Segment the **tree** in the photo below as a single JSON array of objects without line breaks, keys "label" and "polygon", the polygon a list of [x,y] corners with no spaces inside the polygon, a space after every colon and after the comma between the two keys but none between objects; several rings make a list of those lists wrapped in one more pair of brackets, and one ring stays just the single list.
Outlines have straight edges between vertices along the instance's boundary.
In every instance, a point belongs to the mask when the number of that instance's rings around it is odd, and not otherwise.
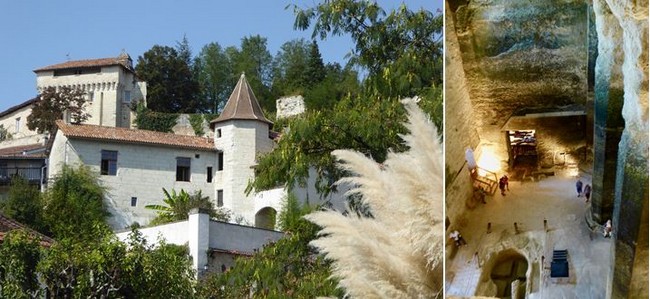
[{"label": "tree", "polygon": [[235,83],[233,75],[231,56],[230,58],[224,49],[216,42],[204,46],[194,62],[197,77],[200,87],[200,97],[208,103],[212,113],[217,113],[223,109]]},{"label": "tree", "polygon": [[4,141],[5,140],[9,140],[12,138],[12,134],[8,132],[8,130],[3,126],[5,125],[0,124],[0,142]]},{"label": "tree", "polygon": [[158,212],[157,217],[152,220],[150,224],[155,225],[184,220],[188,219],[188,215],[191,210],[197,208],[208,210],[211,217],[221,221],[229,221],[231,216],[229,211],[224,208],[215,209],[213,204],[209,197],[204,197],[200,190],[191,195],[182,189],[178,194],[174,189],[170,194],[164,187],[163,190],[165,197],[162,201],[167,205],[148,205],[144,208],[155,210]]},{"label": "tree", "polygon": [[[337,169],[330,154],[332,150],[342,148],[354,149],[367,155],[382,164],[388,149],[398,152],[406,149],[398,136],[406,132],[401,121],[405,119],[404,111],[398,101],[403,97],[420,96],[420,104],[432,117],[438,128],[442,128],[442,45],[441,41],[442,15],[422,10],[415,12],[409,10],[403,5],[397,10],[386,14],[376,3],[367,1],[335,0],[324,2],[312,8],[302,9],[295,7],[296,17],[295,28],[306,29],[314,24],[314,35],[324,38],[330,35],[349,34],[355,42],[355,50],[349,63],[358,65],[368,72],[358,92],[341,95],[340,99],[329,101],[327,95],[309,106],[323,108],[319,111],[308,111],[306,115],[275,124],[287,127],[274,151],[260,158],[255,179],[249,186],[248,190],[262,190],[285,183],[290,187],[305,184],[310,168],[314,168],[318,175],[316,188],[326,193],[332,190],[332,183],[340,178],[343,173]],[[316,86],[315,91],[324,92]]]},{"label": "tree", "polygon": [[326,70],[318,46],[317,41],[313,40],[310,46],[309,53],[309,57],[307,62],[307,66],[305,72],[305,81],[308,86],[312,86],[319,83],[325,79],[326,74]]},{"label": "tree", "polygon": [[11,181],[8,197],[5,201],[0,201],[0,211],[5,215],[38,231],[44,231],[45,229],[42,217],[43,204],[41,198],[41,193],[37,186],[29,185],[27,180],[19,176],[14,176]]},{"label": "tree", "polygon": [[0,242],[0,297],[5,298],[38,298],[40,293],[36,268],[37,264],[40,259],[40,252],[38,242],[30,233],[24,230],[14,230],[5,235],[3,242]]},{"label": "tree", "polygon": [[83,110],[86,102],[85,96],[85,92],[79,89],[63,86],[58,89],[51,87],[45,88],[39,96],[40,99],[35,103],[31,113],[27,118],[27,125],[30,130],[35,130],[39,133],[52,132],[56,125],[54,121],[62,119],[66,112],[72,123],[80,123],[86,121],[91,115]]},{"label": "tree", "polygon": [[309,46],[304,39],[296,39],[283,44],[275,57],[273,63],[273,73],[272,92],[276,98],[286,95],[301,94],[307,85],[307,80],[306,71],[308,66]]},{"label": "tree", "polygon": [[84,239],[94,240],[99,232],[109,230],[104,218],[109,215],[103,203],[105,188],[99,184],[98,174],[83,165],[76,168],[64,165],[60,174],[56,176],[44,196],[44,203],[43,218],[47,226],[57,239],[65,238]]},{"label": "tree", "polygon": [[140,78],[147,82],[147,104],[148,108],[156,112],[179,113],[193,113],[204,110],[198,98],[199,89],[199,85],[193,74],[191,65],[188,66],[187,55],[191,55],[186,52],[180,53],[172,47],[156,45],[139,57],[136,67],[136,72]]},{"label": "tree", "polygon": [[272,62],[273,58],[267,48],[267,39],[258,35],[242,38],[240,49],[232,48],[227,49],[226,52],[232,58],[233,64],[233,71],[232,78],[235,80],[241,76],[242,72],[246,74],[246,78],[254,92],[262,108],[268,111],[275,111],[275,99],[272,99],[269,87],[272,81]]},{"label": "tree", "polygon": [[314,248],[309,245],[310,241],[314,239],[319,228],[301,217],[314,209],[308,206],[300,206],[295,197],[289,196],[280,214],[280,222],[287,235],[278,241],[265,246],[251,257],[237,259],[234,267],[222,274],[213,273],[200,283],[197,289],[197,298],[208,298],[311,298],[321,296],[331,296],[342,297],[344,292],[336,287],[337,281],[331,278],[330,263],[317,253]]}]

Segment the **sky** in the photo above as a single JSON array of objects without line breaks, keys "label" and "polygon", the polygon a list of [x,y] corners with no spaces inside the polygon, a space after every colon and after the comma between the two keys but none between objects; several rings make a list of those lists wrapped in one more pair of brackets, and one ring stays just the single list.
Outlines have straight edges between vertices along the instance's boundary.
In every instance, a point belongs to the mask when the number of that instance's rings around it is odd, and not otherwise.
[{"label": "sky", "polygon": [[[118,0],[99,2],[79,0],[57,1],[36,0],[32,1],[0,1],[0,112],[32,98],[37,95],[34,69],[71,60],[117,57],[123,50],[130,55],[135,63],[138,57],[155,45],[174,46],[186,36],[194,55],[198,54],[202,47],[212,42],[218,42],[222,47],[239,46],[242,37],[258,34],[267,38],[267,47],[272,55],[276,54],[282,44],[296,38],[311,39],[312,30],[298,31],[293,29],[294,16],[292,8],[284,9],[289,5],[297,5],[304,8],[316,6],[318,0],[251,0],[229,1],[203,0],[190,1],[170,0],[146,0],[138,1]],[[348,36],[318,40],[324,62],[342,62],[355,45]],[[442,0],[406,0],[406,5],[413,10],[421,8],[434,11],[442,8]],[[399,7],[401,0],[378,0],[379,5],[386,10]]]}]

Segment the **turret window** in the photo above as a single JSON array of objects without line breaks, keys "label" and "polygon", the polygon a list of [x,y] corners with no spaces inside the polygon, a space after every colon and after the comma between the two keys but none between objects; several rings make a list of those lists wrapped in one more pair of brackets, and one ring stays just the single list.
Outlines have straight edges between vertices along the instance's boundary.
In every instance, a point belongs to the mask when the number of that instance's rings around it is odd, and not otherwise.
[{"label": "turret window", "polygon": [[218,160],[217,171],[222,171],[223,169],[224,156],[223,152],[219,152],[221,153],[218,153]]}]

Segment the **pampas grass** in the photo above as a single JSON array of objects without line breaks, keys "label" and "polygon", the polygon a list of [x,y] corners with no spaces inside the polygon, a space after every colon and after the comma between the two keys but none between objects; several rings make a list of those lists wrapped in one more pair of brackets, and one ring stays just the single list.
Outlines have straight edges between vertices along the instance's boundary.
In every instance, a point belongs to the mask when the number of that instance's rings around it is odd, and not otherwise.
[{"label": "pampas grass", "polygon": [[333,272],[340,280],[340,284],[352,298],[442,298],[443,203],[442,150],[436,128],[416,104],[417,99],[403,99],[403,103],[408,113],[408,120],[406,124],[409,134],[401,136],[410,150],[402,153],[390,153],[382,166],[360,153],[347,150],[337,150],[332,153],[343,163],[339,166],[355,175],[342,179],[338,183],[355,187],[347,193],[360,195],[363,202],[369,206],[374,218],[361,218],[352,213],[345,216],[335,211],[322,211],[306,215],[307,219],[322,227],[319,238],[310,242],[333,261]]}]

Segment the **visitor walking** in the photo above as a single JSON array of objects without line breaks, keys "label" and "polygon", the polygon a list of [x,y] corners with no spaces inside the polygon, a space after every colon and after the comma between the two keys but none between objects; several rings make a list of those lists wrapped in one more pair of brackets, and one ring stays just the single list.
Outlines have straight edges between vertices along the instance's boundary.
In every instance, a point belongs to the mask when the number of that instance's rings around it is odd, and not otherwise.
[{"label": "visitor walking", "polygon": [[454,230],[450,235],[449,237],[455,241],[455,245],[458,247],[468,244],[466,242],[458,230]]},{"label": "visitor walking", "polygon": [[585,202],[589,202],[592,188],[590,184],[586,184],[583,192],[586,199]]},{"label": "visitor walking", "polygon": [[611,238],[612,229],[611,220],[608,220],[605,225],[604,227],[604,231],[603,233],[605,238]]},{"label": "visitor walking", "polygon": [[579,198],[581,196],[583,189],[583,183],[579,178],[578,181],[576,183],[576,190]]},{"label": "visitor walking", "polygon": [[505,175],[499,179],[499,188],[501,191],[502,196],[506,196],[505,195],[506,188],[509,192],[509,188],[508,177]]}]

